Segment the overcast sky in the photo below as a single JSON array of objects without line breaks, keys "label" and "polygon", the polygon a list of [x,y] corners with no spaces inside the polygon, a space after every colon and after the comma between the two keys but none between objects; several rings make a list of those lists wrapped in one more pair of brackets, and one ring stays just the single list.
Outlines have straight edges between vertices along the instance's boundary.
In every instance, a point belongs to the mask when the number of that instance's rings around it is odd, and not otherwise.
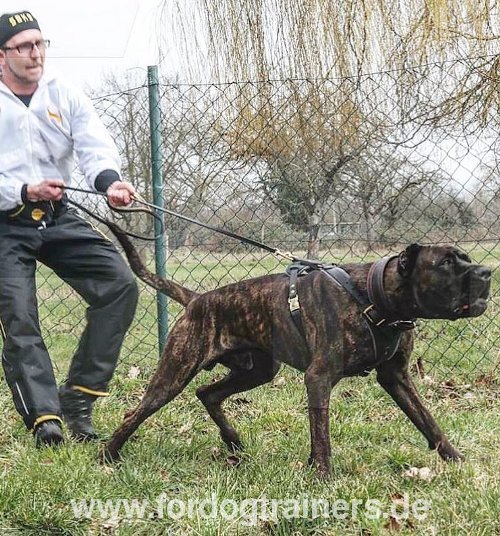
[{"label": "overcast sky", "polygon": [[[51,46],[48,52],[47,64],[56,69],[68,79],[82,87],[88,86],[98,89],[104,72],[112,71],[118,73],[135,68],[146,69],[148,65],[157,64],[158,52],[158,42],[156,34],[160,0],[85,0],[85,2],[76,2],[65,0],[0,0],[0,13],[28,10],[38,19],[44,37],[51,40]],[[171,61],[172,68],[175,72],[175,62]]]}]

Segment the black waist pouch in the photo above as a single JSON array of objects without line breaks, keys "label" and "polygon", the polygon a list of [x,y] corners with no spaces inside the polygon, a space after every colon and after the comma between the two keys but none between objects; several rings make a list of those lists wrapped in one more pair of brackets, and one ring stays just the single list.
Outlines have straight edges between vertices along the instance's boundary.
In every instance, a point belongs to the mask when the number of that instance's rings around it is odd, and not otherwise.
[{"label": "black waist pouch", "polygon": [[67,197],[65,196],[59,201],[47,201],[27,202],[22,205],[18,206],[14,209],[0,212],[0,221],[9,224],[37,227],[43,226],[44,227],[51,225],[61,215],[67,211]]}]

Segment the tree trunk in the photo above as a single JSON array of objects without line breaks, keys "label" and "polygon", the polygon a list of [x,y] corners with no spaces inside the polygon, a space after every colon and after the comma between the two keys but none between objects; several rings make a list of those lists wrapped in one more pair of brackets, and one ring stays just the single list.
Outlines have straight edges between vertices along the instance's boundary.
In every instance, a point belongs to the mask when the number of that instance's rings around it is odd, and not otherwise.
[{"label": "tree trunk", "polygon": [[365,221],[366,231],[365,229],[366,243],[366,252],[369,253],[373,251],[376,239],[376,233],[374,227],[374,217],[370,212],[367,207],[363,207],[363,216]]},{"label": "tree trunk", "polygon": [[319,259],[319,237],[318,239],[320,225],[319,224],[319,218],[317,214],[313,214],[309,216],[308,233],[308,241],[307,258],[312,259]]}]

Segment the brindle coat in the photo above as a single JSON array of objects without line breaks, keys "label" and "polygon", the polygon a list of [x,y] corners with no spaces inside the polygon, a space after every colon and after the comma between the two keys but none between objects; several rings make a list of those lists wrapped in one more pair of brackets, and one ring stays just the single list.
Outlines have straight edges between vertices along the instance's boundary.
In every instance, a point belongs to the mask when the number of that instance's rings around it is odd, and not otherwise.
[{"label": "brindle coat", "polygon": [[[219,428],[222,439],[232,451],[243,448],[239,436],[226,417],[220,405],[227,397],[256,387],[272,380],[283,362],[305,373],[311,440],[310,463],[315,465],[320,474],[327,475],[330,469],[329,406],[331,390],[342,377],[358,375],[375,368],[378,381],[426,438],[431,449],[436,449],[444,460],[458,460],[464,458],[443,433],[418,395],[409,373],[409,360],[413,347],[413,332],[405,332],[395,355],[389,361],[377,361],[367,325],[352,297],[324,272],[314,271],[298,280],[298,292],[304,334],[300,333],[292,320],[288,305],[289,277],[284,274],[269,275],[232,284],[200,295],[175,283],[151,274],[144,266],[137,253],[119,227],[111,223],[110,227],[123,246],[133,270],[142,280],[186,306],[185,312],[171,330],[161,360],[140,404],[126,415],[123,422],[106,445],[104,455],[109,460],[118,458],[120,448],[143,421],[179,394],[201,369],[209,369],[219,362],[230,369],[229,374],[219,381],[199,388],[195,393]],[[391,308],[400,320],[418,318],[437,318],[454,319],[465,316],[478,316],[485,311],[491,274],[489,268],[473,264],[465,254],[450,246],[423,246],[411,245],[389,264],[384,275],[384,284]],[[344,266],[361,293],[366,295],[366,282],[370,264]]]}]

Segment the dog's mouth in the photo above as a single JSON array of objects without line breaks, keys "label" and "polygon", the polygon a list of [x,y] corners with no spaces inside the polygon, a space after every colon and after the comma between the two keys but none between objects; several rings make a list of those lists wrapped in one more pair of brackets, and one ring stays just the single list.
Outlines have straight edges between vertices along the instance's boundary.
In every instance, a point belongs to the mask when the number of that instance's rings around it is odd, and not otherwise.
[{"label": "dog's mouth", "polygon": [[489,296],[491,279],[491,274],[488,270],[472,277],[467,277],[467,282],[468,292],[466,292],[463,300],[461,300],[461,305],[457,306],[453,311],[457,318],[470,317],[475,317],[479,316],[485,312],[487,308],[487,301]]},{"label": "dog's mouth", "polygon": [[457,318],[475,317],[479,316],[485,312],[487,308],[487,297],[480,297],[475,300],[469,304],[465,304],[460,307],[458,307],[453,311]]}]

